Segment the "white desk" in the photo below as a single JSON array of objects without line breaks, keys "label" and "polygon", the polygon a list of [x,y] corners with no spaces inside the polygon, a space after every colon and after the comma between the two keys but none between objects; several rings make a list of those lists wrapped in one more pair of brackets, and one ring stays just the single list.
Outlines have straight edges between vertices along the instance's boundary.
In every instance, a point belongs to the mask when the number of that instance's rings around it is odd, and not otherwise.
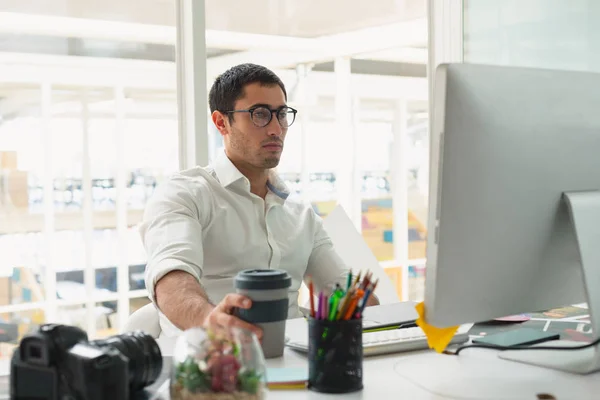
[{"label": "white desk", "polygon": [[[364,381],[364,389],[360,392],[335,396],[306,390],[270,391],[266,398],[288,400],[311,399],[333,399],[331,398],[382,400],[387,399],[434,400],[461,399],[536,400],[538,394],[551,394],[558,400],[574,399],[579,400],[598,399],[600,391],[600,373],[584,376],[570,374],[498,359],[496,351],[475,348],[465,350],[458,356],[438,354],[432,351],[409,352],[383,356],[365,358],[363,367]],[[306,355],[287,349],[282,358],[267,360],[267,367],[290,366],[307,366]],[[172,341],[158,340],[165,356],[172,355]]]},{"label": "white desk", "polygon": [[[282,391],[269,391],[268,400],[332,399],[336,398],[380,400],[392,399],[423,400],[473,399],[482,400],[492,399],[505,400],[537,400],[537,394],[544,393],[552,394],[558,400],[577,400],[598,399],[600,391],[600,373],[585,376],[575,375],[498,359],[496,351],[481,349],[471,349],[462,351],[459,356],[441,355],[431,351],[410,352],[384,356],[366,358],[363,365],[364,381],[364,389],[360,392],[335,396],[313,392],[308,390]],[[307,366],[306,355],[287,349],[283,358],[266,360],[269,367],[288,366]],[[172,340],[159,340],[164,356],[172,355]],[[0,376],[7,373],[8,362],[1,362]]]}]

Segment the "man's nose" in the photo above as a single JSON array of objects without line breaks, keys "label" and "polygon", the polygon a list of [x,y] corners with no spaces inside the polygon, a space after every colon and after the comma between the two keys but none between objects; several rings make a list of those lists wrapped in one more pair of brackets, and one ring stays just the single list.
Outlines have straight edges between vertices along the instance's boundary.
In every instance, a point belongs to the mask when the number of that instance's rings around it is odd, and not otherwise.
[{"label": "man's nose", "polygon": [[283,132],[283,130],[278,120],[274,117],[267,126],[267,134],[270,136],[281,136]]}]

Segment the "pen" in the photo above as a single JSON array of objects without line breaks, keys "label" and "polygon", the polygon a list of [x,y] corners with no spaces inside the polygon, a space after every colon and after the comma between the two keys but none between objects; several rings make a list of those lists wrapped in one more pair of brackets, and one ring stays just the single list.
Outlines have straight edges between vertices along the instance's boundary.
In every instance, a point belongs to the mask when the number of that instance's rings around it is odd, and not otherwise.
[{"label": "pen", "polygon": [[352,280],[352,270],[350,269],[348,273],[347,280],[347,284],[346,291],[349,291],[350,289],[351,284]]},{"label": "pen", "polygon": [[332,301],[331,308],[329,314],[329,320],[331,321],[335,320],[337,313],[339,302],[340,299],[342,295],[341,292],[336,291],[332,296]]},{"label": "pen", "polygon": [[355,311],[358,304],[358,302],[363,295],[365,293],[360,289],[356,291],[356,292],[352,299],[344,316],[344,320],[349,320],[353,315]]},{"label": "pen", "polygon": [[359,310],[358,315],[360,315],[363,313],[364,309],[366,306],[368,299],[371,294],[375,289],[377,285],[378,281],[378,279],[367,289],[361,305]]},{"label": "pen", "polygon": [[359,287],[364,290],[366,290],[370,282],[370,277],[369,273],[366,273],[364,278]]},{"label": "pen", "polygon": [[312,318],[315,318],[315,314],[314,297],[314,287],[313,283],[312,278],[309,278],[309,282],[308,289],[309,287],[310,307],[310,314]]},{"label": "pen", "polygon": [[355,318],[360,318],[369,299],[377,285],[378,279],[373,280],[373,274],[370,270],[364,271],[359,270],[355,276],[350,268],[346,277],[345,286],[338,283],[328,285],[331,290],[331,294],[326,294],[329,290],[325,292],[321,290],[318,296],[315,296],[314,282],[311,276],[307,276],[307,284],[310,296],[310,316],[315,319],[332,321],[347,320]]},{"label": "pen", "polygon": [[354,289],[351,289],[351,291],[347,292],[341,305],[337,313],[337,320],[341,320],[345,314],[352,299],[355,293]]},{"label": "pen", "polygon": [[319,319],[322,319],[323,313],[323,294],[321,291],[319,294],[318,306],[317,317],[315,318]]},{"label": "pen", "polygon": [[414,322],[407,322],[409,323],[405,323],[398,325],[392,325],[384,326],[377,328],[368,328],[364,329],[364,332],[372,332],[387,331],[392,330],[409,328],[418,327],[418,325]]},{"label": "pen", "polygon": [[363,271],[359,271],[359,272],[355,279],[354,284],[353,286],[356,287],[360,281],[361,276],[362,272]]},{"label": "pen", "polygon": [[362,314],[366,306],[368,299],[369,298],[372,291],[372,286],[370,287],[368,287],[365,292],[365,296],[364,296],[358,312],[359,315]]},{"label": "pen", "polygon": [[[324,319],[331,320],[332,320],[332,311],[334,311],[334,303],[335,297],[333,293],[332,295],[330,295],[327,302],[328,306],[328,311],[326,314],[326,318]],[[332,292],[335,293],[335,292],[336,291]]]},{"label": "pen", "polygon": [[377,286],[379,279],[376,279],[372,286],[372,292],[374,292]]}]

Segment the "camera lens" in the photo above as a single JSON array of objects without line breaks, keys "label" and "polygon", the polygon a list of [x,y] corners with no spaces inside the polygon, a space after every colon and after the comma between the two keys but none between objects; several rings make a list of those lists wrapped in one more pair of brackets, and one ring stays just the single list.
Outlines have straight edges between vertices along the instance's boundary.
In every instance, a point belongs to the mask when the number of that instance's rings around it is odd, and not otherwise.
[{"label": "camera lens", "polygon": [[136,331],[110,337],[106,339],[93,341],[92,343],[98,346],[106,346],[114,348],[118,350],[129,359],[129,364],[130,390],[135,391],[140,390],[156,381],[161,373],[162,367],[162,355],[158,346],[154,338],[140,331]]}]

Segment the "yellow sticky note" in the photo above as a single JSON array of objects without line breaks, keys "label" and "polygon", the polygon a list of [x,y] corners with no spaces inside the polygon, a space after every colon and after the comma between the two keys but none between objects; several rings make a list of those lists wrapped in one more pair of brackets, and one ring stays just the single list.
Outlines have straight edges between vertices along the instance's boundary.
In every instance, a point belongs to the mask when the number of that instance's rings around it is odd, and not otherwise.
[{"label": "yellow sticky note", "polygon": [[424,317],[424,303],[422,302],[415,307],[419,317],[415,323],[424,331],[428,341],[429,347],[434,349],[437,353],[442,353],[446,348],[454,336],[459,327],[460,326],[456,326],[445,328],[438,328],[426,323]]}]

